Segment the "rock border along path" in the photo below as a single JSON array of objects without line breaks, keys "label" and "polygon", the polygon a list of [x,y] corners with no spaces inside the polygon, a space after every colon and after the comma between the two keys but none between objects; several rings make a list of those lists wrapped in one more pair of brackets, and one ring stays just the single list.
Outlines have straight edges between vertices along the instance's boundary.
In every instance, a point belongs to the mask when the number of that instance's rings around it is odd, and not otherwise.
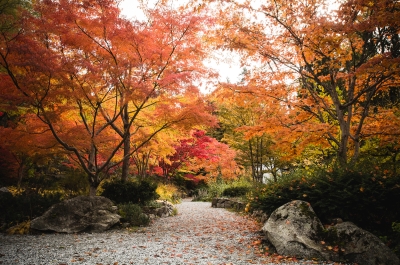
[{"label": "rock border along path", "polygon": [[0,264],[36,264],[75,265],[88,264],[92,265],[153,264],[231,264],[235,265],[248,264],[315,264],[308,261],[294,262],[284,261],[273,263],[277,261],[259,253],[257,244],[260,229],[260,225],[252,220],[221,208],[211,208],[211,204],[206,202],[191,202],[185,199],[181,204],[177,204],[178,216],[156,219],[152,225],[133,233],[126,230],[113,230],[102,233],[86,234],[53,234],[12,236],[0,235]]}]

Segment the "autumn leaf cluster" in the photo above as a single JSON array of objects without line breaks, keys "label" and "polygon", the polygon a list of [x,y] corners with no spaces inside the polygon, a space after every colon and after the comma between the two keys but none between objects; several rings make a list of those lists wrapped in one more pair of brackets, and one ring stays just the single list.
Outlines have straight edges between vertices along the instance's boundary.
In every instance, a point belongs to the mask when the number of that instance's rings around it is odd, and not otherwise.
[{"label": "autumn leaf cluster", "polygon": [[[2,27],[0,48],[1,104],[2,117],[8,120],[0,132],[6,141],[1,145],[16,159],[16,168],[20,169],[19,179],[23,178],[25,164],[24,157],[33,157],[32,153],[50,157],[56,153],[64,158],[69,165],[81,168],[87,174],[93,195],[103,179],[120,170],[122,180],[126,180],[131,172],[143,175],[151,173],[151,167],[162,161],[169,165],[168,156],[173,156],[178,143],[192,135],[192,130],[204,130],[217,124],[211,110],[198,88],[199,80],[212,74],[202,64],[206,49],[200,38],[212,20],[200,12],[187,9],[174,10],[165,2],[153,8],[144,7],[147,21],[129,20],[122,17],[116,0],[101,1],[36,1],[27,6],[17,4],[13,9],[15,15],[5,11],[1,13],[2,22],[9,17],[12,24]],[[206,170],[215,171],[223,157],[217,158],[217,153],[230,152],[223,144],[212,143],[215,147]]]}]

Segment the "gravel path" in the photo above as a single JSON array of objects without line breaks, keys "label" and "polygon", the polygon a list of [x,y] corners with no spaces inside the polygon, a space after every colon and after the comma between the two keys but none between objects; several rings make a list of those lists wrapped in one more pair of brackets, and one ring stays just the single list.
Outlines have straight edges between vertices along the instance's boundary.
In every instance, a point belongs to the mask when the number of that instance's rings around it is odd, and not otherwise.
[{"label": "gravel path", "polygon": [[[252,220],[223,209],[211,208],[210,203],[202,202],[190,202],[186,200],[177,205],[178,211],[178,216],[157,219],[151,226],[134,233],[124,230],[116,230],[95,234],[53,234],[12,236],[0,235],[0,264],[20,264],[69,265],[73,264],[80,265],[86,264],[90,265],[155,264],[232,264],[236,265],[247,264],[276,264],[278,256],[273,259],[259,253],[257,244],[253,244],[258,240],[259,225]],[[312,264],[308,261],[296,262],[282,261],[278,264]]]}]

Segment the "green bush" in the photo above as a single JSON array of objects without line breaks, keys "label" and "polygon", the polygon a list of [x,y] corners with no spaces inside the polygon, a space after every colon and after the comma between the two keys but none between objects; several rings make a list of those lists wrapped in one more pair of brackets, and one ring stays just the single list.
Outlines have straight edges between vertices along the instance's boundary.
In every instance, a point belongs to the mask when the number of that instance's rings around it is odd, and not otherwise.
[{"label": "green bush", "polygon": [[210,201],[214,198],[222,196],[223,191],[230,186],[226,183],[222,181],[217,181],[215,182],[211,182],[206,185],[208,186],[203,186],[203,188],[197,189],[194,192],[194,201]]},{"label": "green bush", "polygon": [[209,201],[213,198],[210,199],[210,197],[206,188],[201,188],[203,189],[196,189],[193,193],[193,201]]},{"label": "green bush", "polygon": [[129,223],[133,226],[146,226],[149,224],[150,220],[148,216],[142,212],[142,210],[140,206],[136,204],[130,203],[126,203],[128,204],[120,204],[119,207],[119,213],[122,218],[122,221],[125,221]]},{"label": "green bush", "polygon": [[319,218],[325,224],[330,224],[333,218],[341,218],[345,221],[350,221],[381,238],[396,254],[400,257],[400,236],[398,224],[400,220],[400,175],[396,174],[390,174],[389,171],[378,168],[372,169],[365,164],[364,168],[344,169],[336,168],[328,171],[313,169],[307,171],[301,170],[285,176],[278,182],[258,187],[251,192],[248,199],[252,210],[262,210],[268,214],[272,213],[275,209],[292,200],[303,200],[309,202]]},{"label": "green bush", "polygon": [[400,223],[394,222],[392,224],[392,230],[400,235]]},{"label": "green bush", "polygon": [[61,201],[62,195],[61,193],[49,193],[43,194],[35,193],[27,190],[23,192],[15,195],[14,196],[10,193],[0,192],[0,222],[3,223],[9,224],[9,225],[22,222],[33,219],[41,215],[53,205]]},{"label": "green bush", "polygon": [[234,180],[228,180],[228,181],[221,179],[217,179],[216,181],[210,182],[205,185],[203,185],[199,188],[194,191],[194,200],[199,201],[210,201],[214,198],[223,196],[234,197],[239,197],[243,196],[248,192],[252,190],[254,185],[250,178],[247,178],[243,176],[239,178]]},{"label": "green bush", "polygon": [[242,186],[236,186],[232,187],[229,187],[223,190],[222,194],[223,196],[232,197],[240,197],[246,195],[246,193],[250,191],[250,187]]},{"label": "green bush", "polygon": [[394,251],[400,258],[400,223],[394,222],[393,221],[392,226],[393,234],[392,234],[387,237],[388,239],[387,245],[394,250]]},{"label": "green bush", "polygon": [[80,195],[88,195],[89,193],[89,187],[90,185],[86,173],[80,170],[77,170],[71,169],[67,171],[64,177],[60,179],[57,183],[58,187],[61,188],[64,192],[66,196],[69,196],[74,197]]},{"label": "green bush", "polygon": [[345,170],[336,169],[331,172],[322,171],[318,172],[312,177],[301,177],[297,176],[286,178],[284,182],[274,183],[260,188],[253,193],[251,200],[251,207],[262,210],[269,214],[275,209],[292,200],[303,200],[309,202],[322,222],[329,223],[332,218],[339,217],[346,221],[350,221],[367,230],[378,234],[385,234],[392,230],[392,223],[400,220],[400,185],[400,175],[388,176],[374,172],[365,172],[347,169]]},{"label": "green bush", "polygon": [[124,182],[120,180],[108,182],[103,185],[103,191],[101,195],[110,199],[117,204],[122,204],[130,202],[136,204],[144,204],[149,201],[154,200],[158,198],[158,194],[156,194],[157,184],[146,181],[142,181],[138,182],[128,181]]}]

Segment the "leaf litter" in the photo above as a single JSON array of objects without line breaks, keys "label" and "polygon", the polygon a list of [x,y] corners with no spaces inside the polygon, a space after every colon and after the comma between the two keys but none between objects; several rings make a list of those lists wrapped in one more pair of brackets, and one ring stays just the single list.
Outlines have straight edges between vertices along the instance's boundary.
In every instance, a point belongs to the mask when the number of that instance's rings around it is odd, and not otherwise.
[{"label": "leaf litter", "polygon": [[[287,257],[272,253],[263,245],[260,233],[261,224],[250,218],[219,208],[211,208],[210,203],[202,202],[190,202],[186,200],[177,205],[178,215],[171,217],[157,219],[148,227],[140,232],[133,233],[128,230],[114,230],[97,234],[78,234],[74,235],[56,234],[33,235],[20,237],[7,237],[0,234],[0,253],[5,253],[0,259],[5,264],[11,261],[15,264],[77,264],[81,265],[88,264],[200,264],[226,265],[265,264],[329,264],[321,262],[313,263],[316,261],[299,260],[293,257]],[[27,251],[16,251],[16,249],[27,249],[31,248],[34,253]],[[60,244],[66,247],[60,249]],[[75,253],[82,253],[78,257]],[[14,263],[15,259],[21,262]]]}]

